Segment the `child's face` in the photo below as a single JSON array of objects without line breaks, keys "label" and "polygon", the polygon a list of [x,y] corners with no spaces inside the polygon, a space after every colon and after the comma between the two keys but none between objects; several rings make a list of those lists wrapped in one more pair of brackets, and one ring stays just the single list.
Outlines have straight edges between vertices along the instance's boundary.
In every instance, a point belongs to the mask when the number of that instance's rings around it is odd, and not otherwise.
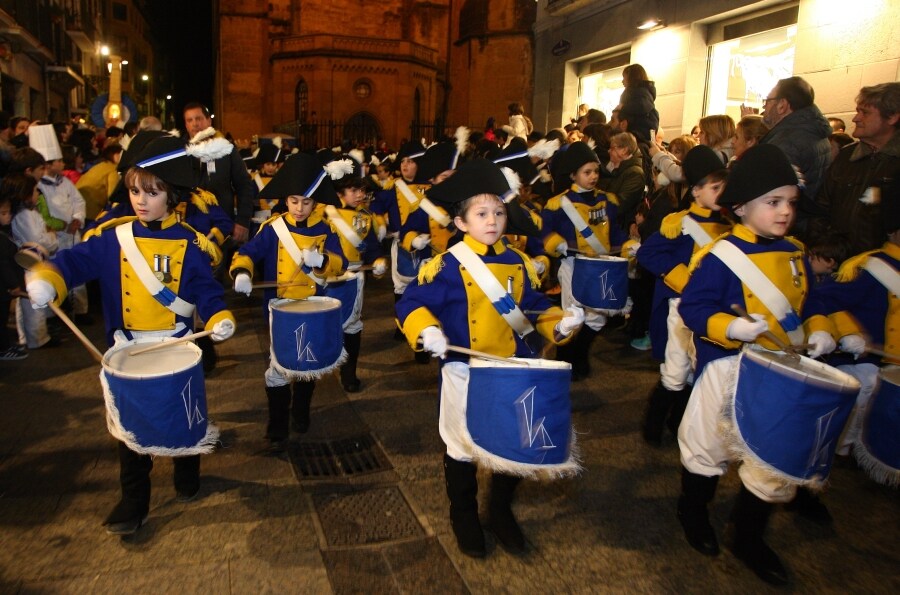
[{"label": "child's face", "polygon": [[366,193],[364,189],[350,187],[352,188],[347,188],[339,192],[339,196],[344,203],[345,204],[350,207],[355,208],[359,207],[366,199]]},{"label": "child's face", "polygon": [[44,175],[46,175],[47,167],[46,163],[41,165],[33,168],[27,168],[24,173],[27,175],[29,175],[39,182]]},{"label": "child's face", "polygon": [[599,179],[599,164],[595,162],[588,162],[581,166],[580,168],[570,175],[571,178],[574,183],[582,188],[589,189],[594,189]]},{"label": "child's face", "polygon": [[298,222],[305,221],[310,215],[314,209],[316,204],[314,200],[310,198],[298,195],[292,195],[287,197],[286,202],[289,214]]},{"label": "child's face", "polygon": [[11,202],[7,202],[0,205],[0,225],[5,226],[10,225],[12,219]]},{"label": "child's face", "polygon": [[498,241],[505,231],[507,219],[506,208],[496,195],[484,194],[474,197],[463,217],[458,216],[453,219],[457,228],[479,242],[486,245],[492,245]]},{"label": "child's face", "polygon": [[155,189],[145,190],[137,186],[133,186],[128,189],[132,207],[139,220],[143,222],[162,221],[168,214],[169,210],[167,202],[168,196],[166,191],[159,189]]},{"label": "child's face", "polygon": [[30,197],[27,198],[24,202],[24,206],[27,208],[32,209],[36,208],[39,200],[39,196],[40,192],[38,187],[36,185]]},{"label": "child's face", "polygon": [[377,175],[380,180],[387,180],[390,176],[390,172],[388,168],[382,165],[378,165],[376,168]]},{"label": "child's face", "polygon": [[784,186],[775,189],[735,209],[735,214],[741,218],[741,222],[757,235],[768,238],[780,238],[785,236],[793,223],[795,215],[798,190],[796,186]]},{"label": "child's face", "polygon": [[47,167],[47,171],[48,175],[56,175],[61,174],[64,168],[64,162],[62,159],[59,159],[48,162]]},{"label": "child's face", "polygon": [[403,178],[408,181],[414,180],[417,173],[417,163],[412,159],[408,157],[404,157],[401,161],[400,166],[400,171]]},{"label": "child's face", "polygon": [[276,172],[278,168],[276,163],[272,162],[263,163],[260,169],[261,173],[266,176],[273,176]]},{"label": "child's face", "polygon": [[716,202],[724,189],[725,181],[709,181],[702,185],[696,185],[692,187],[692,194],[696,202],[702,207],[709,210],[718,211],[721,207]]},{"label": "child's face", "polygon": [[811,254],[809,257],[809,261],[814,274],[817,275],[824,275],[833,273],[835,271],[837,262],[833,259]]}]

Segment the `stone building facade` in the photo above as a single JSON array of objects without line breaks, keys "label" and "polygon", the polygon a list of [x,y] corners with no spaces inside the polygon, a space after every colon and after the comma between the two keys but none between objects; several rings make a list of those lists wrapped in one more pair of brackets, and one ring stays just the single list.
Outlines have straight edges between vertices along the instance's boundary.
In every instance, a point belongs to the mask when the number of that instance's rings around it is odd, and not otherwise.
[{"label": "stone building facade", "polygon": [[304,145],[324,145],[351,136],[361,141],[385,140],[394,147],[414,135],[431,139],[461,124],[481,128],[490,115],[505,124],[507,104],[518,100],[527,106],[533,91],[532,27],[536,9],[534,0],[385,0],[376,3],[357,0],[218,0],[216,8],[218,52],[215,107],[218,128],[230,131],[237,139],[277,130],[295,131]]}]

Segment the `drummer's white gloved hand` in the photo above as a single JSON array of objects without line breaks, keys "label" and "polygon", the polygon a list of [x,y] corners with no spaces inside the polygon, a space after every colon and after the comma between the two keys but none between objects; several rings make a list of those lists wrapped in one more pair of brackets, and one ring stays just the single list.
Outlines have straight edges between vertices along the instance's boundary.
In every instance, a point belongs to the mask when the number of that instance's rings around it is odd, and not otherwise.
[{"label": "drummer's white gloved hand", "polygon": [[379,277],[383,276],[386,272],[387,264],[385,258],[378,258],[373,264],[372,272],[374,276]]},{"label": "drummer's white gloved hand", "polygon": [[387,234],[387,229],[385,225],[379,225],[377,228],[376,232],[376,236],[379,242],[385,239],[385,238]]},{"label": "drummer's white gloved hand", "polygon": [[568,244],[564,241],[559,243],[555,250],[555,252],[559,254],[563,257],[567,257],[568,248]]},{"label": "drummer's white gloved hand", "polygon": [[223,341],[231,337],[234,333],[235,329],[235,325],[233,321],[229,319],[223,319],[213,325],[212,330],[213,332],[211,336],[212,340],[218,342]]},{"label": "drummer's white gloved hand", "polygon": [[252,291],[252,282],[248,273],[240,273],[235,277],[234,284],[234,291],[249,296]]},{"label": "drummer's white gloved hand", "polygon": [[305,265],[311,268],[316,269],[321,267],[324,261],[324,256],[315,250],[303,249],[302,254],[303,261]]},{"label": "drummer's white gloved hand", "polygon": [[749,315],[754,319],[754,323],[742,318],[735,318],[729,325],[726,330],[726,337],[733,340],[745,342],[751,342],[755,341],[757,337],[767,331],[769,327],[764,315],[756,313]]},{"label": "drummer's white gloved hand", "polygon": [[420,234],[412,240],[411,244],[414,249],[419,250],[424,249],[429,244],[430,240],[430,234]]},{"label": "drummer's white gloved hand", "polygon": [[536,273],[539,275],[543,274],[546,268],[544,263],[539,259],[534,259],[531,261]]},{"label": "drummer's white gloved hand", "polygon": [[815,331],[809,335],[807,342],[812,346],[807,353],[808,357],[812,358],[816,358],[826,354],[830,353],[835,349],[837,345],[831,334],[826,331]]},{"label": "drummer's white gloved hand", "polygon": [[583,325],[585,316],[583,308],[579,306],[572,306],[566,309],[566,313],[556,326],[556,331],[562,336],[567,337]]},{"label": "drummer's white gloved hand", "polygon": [[26,282],[26,289],[33,309],[39,309],[46,308],[49,303],[56,297],[56,292],[52,285],[48,282],[40,279],[34,279]]},{"label": "drummer's white gloved hand", "polygon": [[862,355],[866,350],[866,343],[864,338],[857,334],[845,335],[840,340],[840,347],[843,352],[855,355]]},{"label": "drummer's white gloved hand", "polygon": [[428,326],[421,333],[422,345],[424,350],[432,354],[432,357],[437,357],[444,358],[448,349],[448,339],[440,328],[436,326]]}]

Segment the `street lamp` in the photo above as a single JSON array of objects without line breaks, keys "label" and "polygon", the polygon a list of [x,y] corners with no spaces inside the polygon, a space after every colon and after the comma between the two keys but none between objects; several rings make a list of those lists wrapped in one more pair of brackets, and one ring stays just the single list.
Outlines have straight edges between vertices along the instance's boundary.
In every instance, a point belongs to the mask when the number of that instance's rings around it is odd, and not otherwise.
[{"label": "street lamp", "polygon": [[141,80],[145,82],[146,82],[149,80],[149,76],[147,74],[143,74],[141,77]]}]

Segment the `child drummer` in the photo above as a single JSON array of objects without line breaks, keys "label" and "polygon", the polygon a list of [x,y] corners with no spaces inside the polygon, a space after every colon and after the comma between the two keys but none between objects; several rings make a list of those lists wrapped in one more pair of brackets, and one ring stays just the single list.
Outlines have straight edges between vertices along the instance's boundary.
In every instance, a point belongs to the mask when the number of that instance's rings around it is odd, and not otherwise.
[{"label": "child drummer", "polygon": [[[235,329],[235,319],[225,306],[221,285],[213,278],[212,268],[221,258],[221,252],[204,235],[178,220],[174,208],[199,180],[197,161],[185,153],[183,141],[169,137],[151,141],[137,157],[124,179],[135,215],[109,221],[100,226],[90,239],[60,253],[50,263],[38,265],[29,275],[27,290],[34,307],[46,307],[50,301],[63,302],[69,289],[95,279],[99,279],[109,344],[149,336],[184,336],[193,331],[195,309],[216,342],[231,337]],[[146,521],[150,502],[152,460],[146,445],[135,444],[133,436],[118,434],[122,498],[104,522],[110,534],[131,535]],[[194,500],[200,489],[200,453],[211,452],[216,438],[208,432],[204,440],[174,458],[174,483],[178,502]],[[137,254],[141,257],[129,258],[122,254]]]},{"label": "child drummer", "polygon": [[[317,202],[337,206],[337,196],[329,176],[315,157],[300,153],[289,158],[260,194],[261,199],[284,199],[287,211],[266,221],[251,241],[241,246],[232,263],[230,273],[234,280],[234,291],[250,295],[253,277],[259,278],[264,274],[281,286],[265,289],[264,304],[276,298],[303,299],[324,293],[325,279],[342,275],[347,265],[338,236],[316,207]],[[265,378],[269,414],[266,435],[276,453],[283,450],[289,435],[289,410],[295,431],[302,433],[308,431],[311,399],[315,388],[315,380],[299,380],[294,383],[292,404],[291,376],[276,362],[273,353]],[[257,276],[257,264],[261,264],[261,273]]]},{"label": "child drummer", "polygon": [[[713,499],[719,477],[726,471],[729,460],[727,445],[718,428],[727,386],[743,343],[755,343],[768,350],[779,349],[765,333],[769,331],[786,344],[810,343],[809,357],[814,358],[834,350],[833,327],[815,293],[811,268],[803,255],[803,245],[785,236],[794,220],[798,195],[797,177],[787,157],[776,146],[765,144],[750,148],[734,166],[718,205],[729,207],[740,220],[730,232],[710,244],[692,260],[692,272],[682,294],[679,310],[686,326],[694,333],[697,356],[697,378],[678,433],[682,465],[682,489],[678,504],[678,516],[690,545],[705,555],[717,555],[720,549],[708,517],[707,504]],[[735,529],[734,554],[762,579],[773,584],[787,583],[787,574],[777,555],[764,543],[764,533],[773,503],[788,502],[794,495],[796,486],[747,460],[739,468],[742,485],[732,517]],[[731,305],[742,306],[754,320],[737,317]],[[780,319],[770,312],[774,310],[787,310]]]},{"label": "child drummer", "polygon": [[[469,556],[485,556],[484,538],[478,516],[476,466],[472,463],[473,447],[459,436],[465,426],[467,357],[448,351],[448,345],[472,348],[498,356],[536,357],[539,350],[540,337],[557,344],[566,342],[583,322],[583,314],[579,307],[565,313],[550,304],[537,289],[538,280],[527,256],[506,246],[502,239],[507,220],[506,209],[499,197],[509,191],[509,185],[499,167],[485,160],[479,159],[464,163],[454,175],[429,190],[428,196],[454,212],[454,225],[466,234],[463,240],[422,267],[417,278],[410,284],[396,308],[399,325],[411,346],[441,358],[440,433],[447,447],[444,464],[452,527],[460,550]],[[499,541],[512,552],[524,551],[524,538],[510,508],[518,478],[494,472],[490,504],[491,526]],[[473,263],[486,272],[484,284],[493,283],[500,286],[520,317],[517,326],[524,320],[524,331],[515,330],[475,279]]]}]

